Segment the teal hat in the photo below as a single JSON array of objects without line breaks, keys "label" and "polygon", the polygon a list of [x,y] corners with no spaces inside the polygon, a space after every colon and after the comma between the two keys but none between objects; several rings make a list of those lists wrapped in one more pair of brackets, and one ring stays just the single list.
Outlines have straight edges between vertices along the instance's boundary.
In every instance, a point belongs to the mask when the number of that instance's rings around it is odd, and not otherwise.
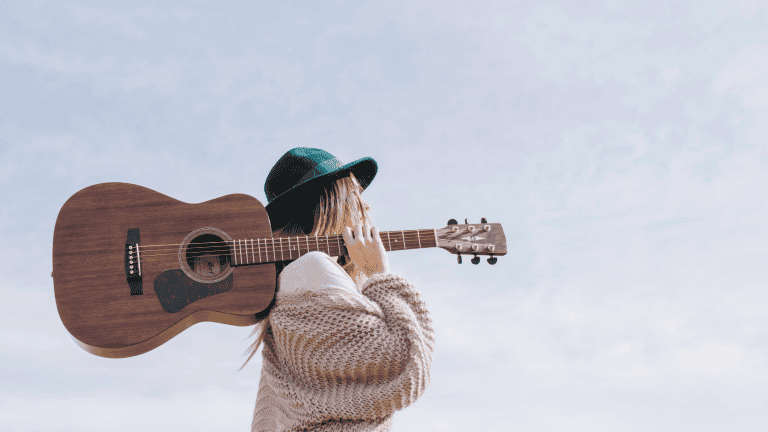
[{"label": "teal hat", "polygon": [[269,216],[272,229],[282,228],[289,221],[296,217],[309,216],[301,214],[311,210],[306,207],[316,205],[322,188],[329,185],[335,180],[348,176],[350,172],[354,174],[363,190],[368,186],[375,176],[378,168],[375,160],[369,157],[362,158],[348,164],[344,164],[331,154],[321,149],[297,147],[285,153],[274,165],[267,177],[264,188],[268,203],[266,207]]}]

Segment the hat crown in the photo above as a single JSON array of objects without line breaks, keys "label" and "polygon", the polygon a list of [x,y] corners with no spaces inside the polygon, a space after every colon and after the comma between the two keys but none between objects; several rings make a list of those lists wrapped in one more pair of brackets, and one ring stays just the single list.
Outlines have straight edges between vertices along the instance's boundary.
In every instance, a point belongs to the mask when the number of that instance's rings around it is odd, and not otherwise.
[{"label": "hat crown", "polygon": [[268,202],[272,202],[275,198],[297,186],[315,178],[334,171],[343,165],[336,157],[321,149],[297,147],[286,152],[273,167],[266,179],[265,186],[265,192]]}]

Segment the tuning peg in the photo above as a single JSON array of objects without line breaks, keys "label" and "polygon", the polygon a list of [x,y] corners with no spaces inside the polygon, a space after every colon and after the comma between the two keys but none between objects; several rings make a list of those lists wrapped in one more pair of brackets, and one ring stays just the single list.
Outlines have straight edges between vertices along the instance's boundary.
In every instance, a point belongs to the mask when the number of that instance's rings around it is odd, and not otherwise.
[{"label": "tuning peg", "polygon": [[468,224],[468,222],[466,218],[465,219],[465,224]]},{"label": "tuning peg", "polygon": [[491,265],[493,265],[497,262],[497,258],[493,256],[491,256],[491,257],[487,259],[487,262]]},{"label": "tuning peg", "polygon": [[446,224],[449,225],[454,225],[458,223],[456,219],[449,219],[448,223]]},{"label": "tuning peg", "polygon": [[487,219],[483,217],[483,219],[482,217],[480,223],[484,224],[487,223]]},{"label": "tuning peg", "polygon": [[457,257],[457,262],[458,264],[462,264],[462,258],[460,254],[458,254]]},{"label": "tuning peg", "polygon": [[476,254],[471,260],[471,262],[476,265],[479,264],[480,260],[480,259]]}]

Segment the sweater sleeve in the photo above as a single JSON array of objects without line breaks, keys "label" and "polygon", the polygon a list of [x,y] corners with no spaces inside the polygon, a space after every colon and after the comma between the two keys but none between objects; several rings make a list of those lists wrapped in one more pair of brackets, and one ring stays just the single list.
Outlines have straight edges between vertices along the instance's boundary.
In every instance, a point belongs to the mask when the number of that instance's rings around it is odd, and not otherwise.
[{"label": "sweater sleeve", "polygon": [[402,277],[389,274],[371,276],[362,288],[363,296],[356,296],[342,290],[335,292],[306,292],[281,302],[270,314],[276,371],[285,381],[295,402],[294,407],[306,407],[304,415],[316,421],[331,419],[364,419],[381,418],[411,404],[424,392],[429,381],[434,340],[432,322],[425,303],[415,287]]}]

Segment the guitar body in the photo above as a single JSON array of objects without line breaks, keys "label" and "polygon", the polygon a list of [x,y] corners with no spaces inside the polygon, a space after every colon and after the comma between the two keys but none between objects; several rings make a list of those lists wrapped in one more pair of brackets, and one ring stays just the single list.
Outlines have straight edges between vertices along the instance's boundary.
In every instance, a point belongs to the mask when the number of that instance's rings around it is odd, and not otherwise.
[{"label": "guitar body", "polygon": [[[53,273],[55,296],[59,314],[66,328],[84,349],[99,356],[116,358],[134,356],[156,348],[195,323],[206,321],[242,326],[255,324],[254,314],[264,310],[275,295],[275,264],[240,266],[225,243],[234,239],[271,238],[269,218],[263,206],[255,198],[242,194],[229,195],[199,204],[187,204],[141,186],[122,183],[103,183],[86,188],[73,195],[60,210],[55,226],[53,244]],[[134,263],[134,244],[139,244],[135,268],[129,269]]]}]

